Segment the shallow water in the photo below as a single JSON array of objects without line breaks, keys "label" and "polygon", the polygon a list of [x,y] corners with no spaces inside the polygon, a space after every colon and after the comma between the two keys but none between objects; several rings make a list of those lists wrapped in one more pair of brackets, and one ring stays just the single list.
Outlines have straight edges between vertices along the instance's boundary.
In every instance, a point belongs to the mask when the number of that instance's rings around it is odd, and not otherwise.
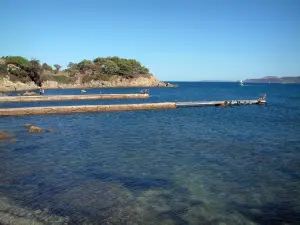
[{"label": "shallow water", "polygon": [[[146,100],[124,100],[29,103],[4,103],[0,107],[17,107],[51,105],[94,104],[113,104],[151,102],[208,100],[255,99],[260,93],[267,93],[269,103],[265,106],[250,106],[219,108],[186,108],[170,110],[96,113],[16,117],[0,117],[0,129],[12,132],[17,140],[13,143],[0,143],[0,196],[4,197],[15,207],[21,207],[30,212],[42,211],[47,219],[37,221],[54,223],[59,218],[60,223],[79,224],[253,224],[298,224],[300,215],[300,85],[257,84],[241,87],[234,83],[179,83],[180,88],[154,88],[150,90],[151,97]],[[51,127],[55,129],[53,133],[29,134],[23,126],[26,123],[32,123],[44,128]],[[86,93],[138,93],[140,89],[135,88],[125,89],[91,89]],[[79,94],[80,90],[47,90],[45,94]],[[19,217],[31,220],[37,219],[35,214],[26,213]]]}]

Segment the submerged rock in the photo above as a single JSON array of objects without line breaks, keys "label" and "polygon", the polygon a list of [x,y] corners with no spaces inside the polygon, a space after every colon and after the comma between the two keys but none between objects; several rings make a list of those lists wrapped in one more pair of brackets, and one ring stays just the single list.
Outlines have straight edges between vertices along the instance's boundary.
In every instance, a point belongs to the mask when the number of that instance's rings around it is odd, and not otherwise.
[{"label": "submerged rock", "polygon": [[38,133],[43,132],[45,131],[41,128],[36,126],[31,126],[29,129],[29,133]]},{"label": "submerged rock", "polygon": [[69,219],[68,217],[64,217],[52,214],[43,209],[42,210],[38,209],[34,211],[28,208],[22,207],[15,202],[8,198],[0,195],[0,224],[7,225],[19,224],[26,225],[36,225],[51,224],[60,225],[71,224],[69,223]]},{"label": "submerged rock", "polygon": [[39,95],[35,92],[30,92],[26,91],[23,95],[24,96],[36,96]]},{"label": "submerged rock", "polygon": [[4,141],[11,142],[15,142],[15,137],[14,139],[13,135],[6,131],[0,131],[0,142],[6,142]]},{"label": "submerged rock", "polygon": [[11,138],[10,137],[9,142],[12,142],[10,143],[16,142],[16,139],[15,138]]},{"label": "submerged rock", "polygon": [[45,132],[53,132],[54,130],[54,129],[50,127],[46,129]]},{"label": "submerged rock", "polygon": [[10,135],[8,132],[4,131],[0,131],[0,139],[5,139],[9,137]]}]

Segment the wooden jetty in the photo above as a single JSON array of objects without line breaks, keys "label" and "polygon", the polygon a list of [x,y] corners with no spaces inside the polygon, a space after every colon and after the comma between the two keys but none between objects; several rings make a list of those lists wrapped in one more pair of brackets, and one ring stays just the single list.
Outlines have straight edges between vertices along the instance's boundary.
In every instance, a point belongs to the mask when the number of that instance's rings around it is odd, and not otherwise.
[{"label": "wooden jetty", "polygon": [[50,95],[30,96],[6,96],[0,97],[0,102],[33,102],[52,101],[63,101],[84,100],[97,100],[118,99],[145,99],[149,97],[149,94],[94,94],[92,95]]},{"label": "wooden jetty", "polygon": [[186,107],[197,107],[220,106],[222,107],[227,106],[247,105],[260,104],[265,104],[266,102],[265,100],[261,100],[246,100],[224,101],[212,101],[190,102],[174,102],[154,103],[132,104],[127,104],[105,105],[93,105],[71,106],[59,106],[37,107],[11,108],[0,108],[0,116],[17,116],[30,115],[53,114],[68,114],[73,113],[96,112],[121,111],[140,110],[151,110],[168,109],[172,109]]}]

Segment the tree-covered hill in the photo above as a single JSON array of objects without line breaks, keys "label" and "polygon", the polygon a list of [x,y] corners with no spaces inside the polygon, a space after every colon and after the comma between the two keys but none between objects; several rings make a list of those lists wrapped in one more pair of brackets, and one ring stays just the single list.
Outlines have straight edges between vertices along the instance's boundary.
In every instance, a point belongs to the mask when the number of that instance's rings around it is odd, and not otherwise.
[{"label": "tree-covered hill", "polygon": [[33,81],[37,86],[42,86],[43,82],[50,80],[65,83],[71,83],[77,81],[80,76],[81,82],[88,82],[93,80],[98,81],[106,81],[112,79],[117,76],[128,79],[138,76],[149,76],[149,69],[142,65],[141,63],[134,59],[130,59],[120,58],[116,56],[112,57],[100,57],[90,60],[85,59],[79,62],[70,62],[67,69],[61,70],[62,66],[58,64],[50,65],[46,63],[42,63],[36,59],[29,60],[21,56],[3,56],[0,60],[0,76],[9,76],[10,80],[24,82]]}]

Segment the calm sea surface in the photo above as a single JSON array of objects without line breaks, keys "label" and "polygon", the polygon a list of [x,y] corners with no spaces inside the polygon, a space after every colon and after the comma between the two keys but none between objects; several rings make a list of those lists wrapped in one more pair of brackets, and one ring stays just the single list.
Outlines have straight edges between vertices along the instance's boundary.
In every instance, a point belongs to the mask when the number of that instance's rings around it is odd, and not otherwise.
[{"label": "calm sea surface", "polygon": [[[56,105],[115,104],[178,101],[256,99],[259,94],[266,93],[269,103],[265,106],[249,106],[218,108],[187,108],[167,110],[95,113],[14,117],[0,117],[0,130],[11,132],[15,137],[16,141],[12,143],[0,142],[0,220],[3,224],[10,214],[21,221],[35,221],[51,224],[202,224],[300,224],[300,85],[284,84],[251,84],[241,87],[234,83],[198,83],[179,83],[180,88],[156,88],[150,89],[151,98],[144,100],[120,100],[1,104],[0,107],[18,107]],[[44,128],[52,127],[55,131],[50,133],[31,134],[22,126],[26,123],[32,123]],[[139,93],[139,88],[119,89],[90,89],[86,93]],[[80,90],[46,90],[46,94],[80,94]]]}]

